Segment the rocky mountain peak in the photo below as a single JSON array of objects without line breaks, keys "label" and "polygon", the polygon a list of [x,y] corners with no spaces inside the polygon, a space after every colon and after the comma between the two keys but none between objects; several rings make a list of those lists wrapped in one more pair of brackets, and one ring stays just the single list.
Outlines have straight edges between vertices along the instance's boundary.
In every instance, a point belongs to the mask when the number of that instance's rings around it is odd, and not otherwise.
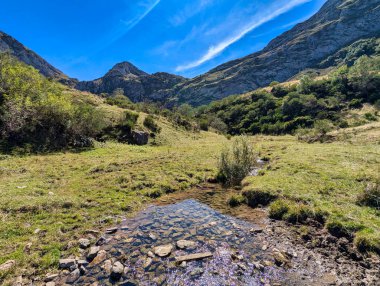
[{"label": "rocky mountain peak", "polygon": [[119,76],[124,77],[133,76],[138,77],[148,75],[148,74],[143,71],[142,71],[132,64],[132,63],[126,61],[117,64],[114,66],[112,68],[106,75],[107,76]]}]

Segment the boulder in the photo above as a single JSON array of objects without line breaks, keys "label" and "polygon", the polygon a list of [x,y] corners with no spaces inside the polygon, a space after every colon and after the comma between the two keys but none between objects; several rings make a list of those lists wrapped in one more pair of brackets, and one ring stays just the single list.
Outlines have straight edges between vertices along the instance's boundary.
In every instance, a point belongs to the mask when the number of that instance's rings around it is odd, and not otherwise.
[{"label": "boulder", "polygon": [[144,145],[148,144],[149,137],[149,133],[142,131],[133,130],[131,135],[132,135],[133,144],[140,145]]},{"label": "boulder", "polygon": [[79,279],[80,275],[80,271],[79,269],[75,269],[75,270],[71,272],[68,276],[66,280],[66,283],[71,284],[75,282],[75,281]]}]

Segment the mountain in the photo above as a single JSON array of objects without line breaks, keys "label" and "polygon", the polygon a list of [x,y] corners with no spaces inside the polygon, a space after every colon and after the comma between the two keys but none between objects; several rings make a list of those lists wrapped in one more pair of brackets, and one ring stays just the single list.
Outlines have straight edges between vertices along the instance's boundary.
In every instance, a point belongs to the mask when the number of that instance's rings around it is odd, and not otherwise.
[{"label": "mountain", "polygon": [[178,103],[186,102],[195,105],[201,105],[234,94],[244,93],[267,85],[273,81],[285,81],[306,68],[314,67],[338,51],[360,39],[380,36],[380,0],[328,0],[318,12],[308,20],[297,25],[292,29],[284,33],[270,42],[263,50],[239,59],[225,63],[200,76],[178,85],[167,96],[177,96]]},{"label": "mountain", "polygon": [[40,73],[46,77],[56,79],[66,83],[70,81],[68,77],[58,69],[54,67],[36,53],[26,47],[18,41],[9,35],[5,33],[0,31],[0,52],[8,52],[14,56],[19,60],[27,64],[32,66],[41,72]]},{"label": "mountain", "polygon": [[165,100],[169,89],[173,88],[177,84],[185,82],[185,78],[167,73],[159,72],[161,73],[150,74],[143,72],[129,62],[123,62],[117,64],[101,78],[91,81],[85,81],[79,82],[76,86],[76,88],[83,91],[87,91],[98,94],[103,93],[112,93],[115,89],[120,88],[124,90],[124,94],[130,99],[135,102],[148,100],[151,101],[156,101]]}]

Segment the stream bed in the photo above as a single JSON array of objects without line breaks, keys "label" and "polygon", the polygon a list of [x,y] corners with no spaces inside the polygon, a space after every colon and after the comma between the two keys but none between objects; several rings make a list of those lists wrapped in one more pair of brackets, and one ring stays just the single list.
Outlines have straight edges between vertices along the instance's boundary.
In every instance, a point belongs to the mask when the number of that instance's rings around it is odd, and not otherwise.
[{"label": "stream bed", "polygon": [[[101,244],[101,249],[105,255],[99,259],[95,258],[86,268],[85,272],[72,284],[83,285],[209,285],[330,285],[322,282],[321,277],[326,276],[320,263],[314,259],[299,255],[291,245],[277,249],[268,241],[258,238],[264,230],[257,225],[231,216],[225,215],[196,200],[189,199],[177,203],[164,206],[150,206],[131,219],[124,220],[115,233],[105,235]],[[212,253],[211,257],[198,260],[176,263],[176,257],[207,252]],[[155,247],[169,244],[173,246],[168,256],[162,257],[154,254]],[[111,273],[114,262],[120,262],[124,268],[120,276],[114,279]],[[191,247],[184,249],[176,248],[176,243],[181,240],[191,241]]]}]

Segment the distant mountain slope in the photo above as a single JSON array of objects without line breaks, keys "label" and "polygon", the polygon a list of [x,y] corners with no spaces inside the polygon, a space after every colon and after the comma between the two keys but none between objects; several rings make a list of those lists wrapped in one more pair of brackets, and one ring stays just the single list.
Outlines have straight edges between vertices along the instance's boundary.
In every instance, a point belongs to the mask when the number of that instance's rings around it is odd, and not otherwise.
[{"label": "distant mountain slope", "polygon": [[66,75],[56,68],[54,67],[36,53],[26,47],[18,41],[9,35],[5,33],[0,31],[0,52],[8,52],[14,56],[21,61],[27,64],[32,66],[38,70],[39,70],[41,74],[49,78],[52,78],[60,80],[67,80],[68,78]]},{"label": "distant mountain slope", "polygon": [[314,67],[329,56],[359,39],[371,37],[380,35],[380,0],[328,0],[317,14],[271,41],[268,46],[261,51],[240,59],[228,62],[215,68],[207,73],[179,85],[172,91],[171,95],[177,95],[179,103],[187,102],[197,106],[234,94],[238,94],[253,90],[267,85],[273,81],[285,81],[304,69],[310,67]]},{"label": "distant mountain slope", "polygon": [[112,93],[115,89],[120,88],[124,89],[124,94],[134,102],[150,100],[151,101],[158,101],[166,99],[167,90],[173,88],[176,84],[181,83],[186,81],[186,79],[182,77],[166,73],[161,73],[149,74],[140,70],[129,62],[123,62],[115,65],[104,77],[91,81],[87,81],[79,82],[76,86],[76,88],[83,91],[87,91],[98,94],[103,93]]}]

